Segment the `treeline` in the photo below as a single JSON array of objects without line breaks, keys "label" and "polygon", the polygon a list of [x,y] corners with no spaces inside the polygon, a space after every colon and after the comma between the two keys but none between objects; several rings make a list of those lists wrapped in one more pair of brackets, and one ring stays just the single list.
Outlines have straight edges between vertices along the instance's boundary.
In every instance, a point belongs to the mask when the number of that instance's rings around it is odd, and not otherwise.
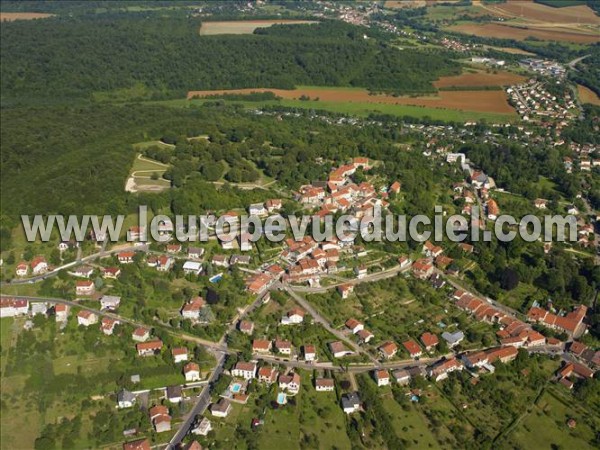
[{"label": "treeline", "polygon": [[3,63],[1,69],[1,89],[3,98],[27,98],[32,101],[48,98],[89,97],[92,93],[121,90],[141,85],[154,94],[183,97],[188,90],[269,87],[289,89],[297,85],[356,86],[402,93],[432,91],[431,82],[440,76],[459,72],[458,64],[438,52],[402,51],[367,40],[342,35],[333,21],[319,26],[319,38],[303,35],[310,26],[300,25],[277,28],[269,34],[206,36],[199,36],[200,21],[193,18],[161,18],[132,13],[111,17],[105,14],[94,16],[93,20],[84,18],[59,18],[46,21],[19,21],[3,24],[1,31],[0,53]]},{"label": "treeline", "polygon": [[590,47],[589,52],[589,56],[579,63],[577,65],[575,71],[571,71],[569,75],[572,80],[589,88],[595,92],[600,97],[600,42]]}]

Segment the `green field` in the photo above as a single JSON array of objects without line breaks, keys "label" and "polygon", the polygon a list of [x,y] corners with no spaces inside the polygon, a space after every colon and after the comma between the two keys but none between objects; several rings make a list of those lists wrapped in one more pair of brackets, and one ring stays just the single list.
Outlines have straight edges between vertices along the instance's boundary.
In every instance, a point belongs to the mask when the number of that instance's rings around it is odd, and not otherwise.
[{"label": "green field", "polygon": [[[598,426],[598,419],[584,411],[580,411],[568,406],[563,399],[559,399],[551,392],[546,391],[529,414],[519,424],[507,440],[511,445],[516,443],[522,448],[530,448],[549,449],[553,448],[576,449],[582,449],[595,448],[591,443]],[[570,429],[566,423],[569,418],[574,418],[577,423],[576,428]],[[573,402],[572,398],[566,401]]]},{"label": "green field", "polygon": [[[434,120],[457,122],[474,121],[484,119],[488,121],[505,123],[516,121],[515,116],[505,114],[474,112],[437,108],[433,108],[405,105],[347,102],[313,101],[282,99],[283,100],[253,102],[249,101],[240,101],[218,100],[227,104],[240,104],[249,109],[254,109],[269,106],[279,106],[291,108],[298,108],[318,111],[321,110],[335,113],[366,117],[371,114],[385,114],[400,117],[408,116],[419,118],[429,117]],[[205,99],[195,99],[191,100],[179,99],[156,102],[151,102],[168,106],[179,107],[188,107],[216,101]]]}]

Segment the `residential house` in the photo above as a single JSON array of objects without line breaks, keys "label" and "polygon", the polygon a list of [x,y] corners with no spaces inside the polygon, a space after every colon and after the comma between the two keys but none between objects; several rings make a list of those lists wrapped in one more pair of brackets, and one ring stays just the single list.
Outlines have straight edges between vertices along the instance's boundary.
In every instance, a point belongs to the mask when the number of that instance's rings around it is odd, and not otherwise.
[{"label": "residential house", "polygon": [[444,332],[442,333],[442,337],[447,343],[450,348],[451,348],[459,344],[465,338],[464,333],[460,331],[457,331],[452,333],[448,332]]},{"label": "residential house", "polygon": [[132,339],[137,342],[145,342],[150,336],[150,329],[145,328],[141,327],[137,327],[132,334]]},{"label": "residential house", "polygon": [[216,417],[224,418],[228,416],[231,411],[231,405],[230,401],[222,397],[217,403],[212,404],[210,409],[212,414]]},{"label": "residential house", "polygon": [[201,260],[204,253],[204,248],[196,247],[188,247],[187,256],[189,259],[194,260]]},{"label": "residential house", "polygon": [[112,335],[114,331],[115,326],[119,323],[117,320],[107,317],[104,317],[101,322],[101,328],[102,332],[106,335]]},{"label": "residential house", "polygon": [[178,363],[183,362],[188,360],[188,349],[184,347],[173,347],[171,351],[173,358],[175,363]]},{"label": "residential house", "polygon": [[183,370],[186,382],[200,381],[200,369],[199,365],[193,362],[189,362],[184,366]]},{"label": "residential house", "polygon": [[183,307],[181,311],[181,315],[186,319],[198,320],[200,317],[200,312],[205,306],[205,301],[202,297],[198,296],[188,301]]},{"label": "residential house", "polygon": [[255,204],[250,204],[248,211],[250,216],[264,216],[268,214],[268,210],[267,209],[263,203],[253,203]]},{"label": "residential house", "polygon": [[212,425],[210,421],[205,417],[203,417],[201,421],[194,427],[192,428],[191,433],[195,435],[207,436],[207,435],[212,429]]},{"label": "residential house", "polygon": [[316,349],[314,345],[304,345],[303,350],[305,362],[312,362],[316,361],[317,357],[316,353]]},{"label": "residential house", "polygon": [[354,334],[355,334],[364,329],[364,325],[355,319],[351,318],[346,321],[345,326]]},{"label": "residential house", "polygon": [[315,381],[315,390],[318,392],[330,392],[334,391],[335,387],[335,383],[333,379],[331,378],[316,378]]},{"label": "residential house", "polygon": [[103,278],[108,279],[116,279],[119,277],[121,273],[121,269],[117,267],[108,267],[102,269],[102,274]]},{"label": "residential house", "polygon": [[278,375],[278,371],[274,367],[268,366],[262,366],[258,371],[258,378],[259,382],[265,383],[269,385],[276,381]]},{"label": "residential house", "polygon": [[295,373],[284,375],[280,375],[278,379],[278,384],[280,389],[284,390],[284,389],[288,391],[293,394],[297,393],[300,389],[301,383],[300,375],[294,372]]},{"label": "residential house", "polygon": [[55,318],[56,322],[66,322],[68,318],[69,306],[65,304],[57,304],[54,306]]},{"label": "residential house", "polygon": [[397,369],[392,372],[392,375],[397,383],[401,385],[407,385],[410,381],[411,376],[410,375],[408,371],[403,369]]},{"label": "residential house", "polygon": [[431,260],[426,258],[422,258],[415,261],[412,266],[412,271],[414,276],[420,279],[427,279],[433,274],[434,268],[433,264]]},{"label": "residential house", "polygon": [[359,341],[366,344],[367,343],[374,338],[374,334],[369,331],[365,329],[364,329],[357,332],[356,335],[359,339]]},{"label": "residential house", "polygon": [[256,363],[239,361],[234,367],[231,371],[231,375],[234,377],[238,377],[243,378],[247,380],[255,378],[257,368]]},{"label": "residential house", "polygon": [[343,411],[347,414],[351,414],[356,412],[360,410],[360,398],[357,392],[353,392],[351,393],[347,393],[342,396],[342,407]]},{"label": "residential house", "polygon": [[426,332],[421,335],[420,340],[425,348],[426,351],[429,351],[436,347],[439,343],[439,339],[436,335],[429,332]]},{"label": "residential house", "polygon": [[354,285],[350,284],[344,284],[339,286],[338,285],[337,289],[343,299],[347,299],[353,292],[354,290]]},{"label": "residential house", "polygon": [[90,311],[85,310],[81,310],[77,315],[78,325],[81,325],[87,327],[91,325],[96,324],[98,321],[98,316],[94,313]]},{"label": "residential house", "polygon": [[254,323],[249,321],[243,320],[241,320],[238,325],[239,331],[245,334],[250,335],[253,333],[254,329]]},{"label": "residential house", "polygon": [[388,372],[389,371],[381,369],[383,370],[376,370],[373,372],[373,376],[376,382],[379,387],[389,385],[390,381],[390,377]]},{"label": "residential house", "polygon": [[93,268],[90,266],[85,265],[81,265],[73,270],[73,275],[77,277],[89,278],[93,273]]},{"label": "residential house", "polygon": [[183,398],[182,387],[179,385],[171,385],[173,386],[168,386],[166,389],[166,396],[168,400],[172,403],[177,403],[181,402]]},{"label": "residential house", "polygon": [[361,279],[367,276],[368,272],[367,266],[361,265],[356,267],[355,266],[354,273],[356,277],[356,278]]},{"label": "residential house", "polygon": [[427,373],[430,378],[435,381],[440,381],[448,378],[448,374],[455,371],[463,371],[463,365],[459,361],[454,358],[447,359],[443,358],[427,368]]},{"label": "residential house", "polygon": [[128,408],[133,407],[136,401],[136,395],[131,392],[125,389],[121,389],[117,394],[117,400],[118,408]]},{"label": "residential house", "polygon": [[292,345],[290,341],[284,340],[276,339],[274,345],[275,351],[276,349],[278,353],[285,355],[291,355],[291,353]]},{"label": "residential house", "polygon": [[417,358],[421,356],[422,354],[422,349],[414,340],[410,339],[406,341],[402,343],[402,344],[412,358]]},{"label": "residential house", "polygon": [[183,265],[182,269],[186,275],[192,274],[195,275],[199,275],[201,274],[203,270],[202,265],[200,262],[196,261],[186,261]]},{"label": "residential house", "polygon": [[381,356],[386,359],[391,359],[397,352],[398,348],[396,344],[390,341],[388,341],[384,343],[378,348]]},{"label": "residential house", "polygon": [[116,310],[119,306],[120,305],[121,297],[118,296],[104,295],[100,298],[101,309],[111,310],[112,311]]},{"label": "residential house", "polygon": [[305,312],[298,308],[293,308],[282,318],[281,323],[283,325],[289,325],[302,323],[304,319]]},{"label": "residential house", "polygon": [[138,440],[137,440],[126,443],[123,444],[123,450],[151,450],[151,446],[149,440],[147,439],[140,439]]},{"label": "residential house", "polygon": [[254,339],[252,343],[252,349],[253,353],[270,353],[272,344],[270,340],[262,339]]},{"label": "residential house", "polygon": [[30,265],[31,265],[32,273],[34,275],[39,275],[44,273],[48,271],[48,265],[44,257],[42,256],[38,256],[33,259]]},{"label": "residential house", "polygon": [[136,349],[139,356],[149,356],[158,354],[161,350],[163,345],[162,341],[159,339],[154,340],[146,342],[140,342],[136,344]]},{"label": "residential house", "polygon": [[480,368],[488,364],[488,355],[483,351],[479,351],[468,354],[463,355],[461,359],[465,366],[469,368],[469,369],[473,369]]},{"label": "residential house", "polygon": [[336,341],[334,342],[328,343],[328,346],[334,358],[340,358],[348,355],[352,353],[352,352],[346,349],[344,345],[341,341]]},{"label": "residential house", "polygon": [[79,296],[89,296],[95,293],[95,286],[93,281],[89,280],[81,280],[76,282],[76,295]]},{"label": "residential house", "polygon": [[131,251],[123,251],[118,253],[117,258],[120,264],[128,264],[133,263],[135,255],[135,252]]},{"label": "residential house", "polygon": [[29,267],[27,263],[26,262],[22,262],[18,264],[16,268],[16,276],[21,277],[26,277],[29,271]]},{"label": "residential house", "polygon": [[24,299],[14,298],[0,298],[0,317],[12,317],[20,315],[24,315],[28,313],[29,309],[29,304],[28,300]]}]

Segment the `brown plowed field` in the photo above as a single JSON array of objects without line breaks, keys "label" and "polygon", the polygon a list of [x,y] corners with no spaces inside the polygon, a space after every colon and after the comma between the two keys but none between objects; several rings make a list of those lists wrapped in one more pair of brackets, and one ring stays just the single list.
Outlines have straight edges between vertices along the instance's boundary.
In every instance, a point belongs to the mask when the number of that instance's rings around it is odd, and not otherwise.
[{"label": "brown plowed field", "polygon": [[53,16],[53,14],[42,13],[24,12],[2,12],[0,15],[0,22],[6,21],[25,20],[41,19],[46,18]]},{"label": "brown plowed field", "polygon": [[577,85],[578,92],[579,98],[582,103],[589,103],[595,105],[600,106],[600,97],[593,91],[585,86]]},{"label": "brown plowed field", "polygon": [[480,90],[476,91],[440,91],[436,96],[406,97],[397,97],[386,95],[369,95],[368,90],[353,88],[302,88],[290,90],[255,88],[248,89],[193,91],[188,92],[188,99],[195,97],[205,97],[213,95],[232,94],[249,94],[253,92],[272,92],[276,95],[285,99],[298,100],[303,94],[313,100],[317,98],[321,101],[329,102],[380,103],[387,104],[408,105],[451,109],[467,111],[473,111],[508,114],[513,114],[514,110],[508,103],[504,91],[499,90],[491,91]]},{"label": "brown plowed field", "polygon": [[507,39],[525,40],[526,38],[531,36],[542,40],[563,41],[588,44],[600,41],[600,36],[597,34],[589,34],[579,33],[558,28],[549,29],[537,28],[525,28],[513,26],[506,24],[486,23],[488,24],[467,24],[455,25],[448,27],[449,30],[467,34],[488,37]]},{"label": "brown plowed field", "polygon": [[507,72],[489,73],[485,72],[471,73],[467,72],[456,76],[443,77],[433,83],[437,89],[454,86],[463,87],[501,86],[506,86],[521,83],[527,79],[523,76]]},{"label": "brown plowed field", "polygon": [[485,9],[492,11],[507,17],[521,18],[527,20],[559,24],[567,23],[580,24],[593,24],[600,25],[600,17],[596,16],[591,8],[585,5],[572,6],[556,8],[536,3],[532,1],[515,0],[495,5],[491,4],[485,5]]}]

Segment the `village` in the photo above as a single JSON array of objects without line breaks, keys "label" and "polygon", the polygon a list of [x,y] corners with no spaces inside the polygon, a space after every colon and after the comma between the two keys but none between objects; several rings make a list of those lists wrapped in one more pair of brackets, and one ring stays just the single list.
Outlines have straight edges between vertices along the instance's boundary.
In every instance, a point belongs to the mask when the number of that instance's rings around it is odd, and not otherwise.
[{"label": "village", "polygon": [[[123,299],[96,285],[93,273],[108,281],[119,279],[124,265],[141,264],[158,272],[169,273],[178,264],[186,277],[206,275],[207,263],[217,269],[210,272],[210,283],[219,283],[235,266],[245,274],[245,288],[253,303],[239,311],[227,330],[245,335],[251,350],[246,360],[236,357],[229,370],[223,366],[237,352],[224,341],[226,335],[217,343],[206,343],[222,363],[219,369],[202,369],[187,346],[166,347],[160,339],[152,335],[152,326],[135,326],[130,339],[139,358],[155,358],[168,353],[180,371],[181,383],[160,388],[156,404],[148,406],[148,422],[156,433],[172,432],[172,411],[182,402],[198,401],[179,429],[184,435],[205,436],[238,405],[245,405],[256,392],[255,383],[266,386],[275,408],[282,408],[301,391],[306,370],[314,373],[311,383],[317,393],[330,393],[339,389],[334,373],[368,373],[379,388],[395,383],[408,388],[415,376],[441,383],[454,371],[464,371],[475,378],[495,373],[497,363],[508,364],[522,351],[559,357],[562,361],[556,368],[556,382],[571,390],[577,379],[592,378],[600,365],[600,353],[576,340],[586,333],[586,306],[580,305],[572,311],[556,311],[549,305],[534,305],[524,318],[512,309],[459,287],[454,278],[460,275],[460,269],[442,246],[426,241],[419,256],[407,255],[395,256],[390,260],[394,265],[380,271],[369,263],[369,252],[351,242],[333,240],[317,242],[309,236],[298,242],[288,238],[270,263],[255,267],[249,255],[215,253],[208,261],[205,247],[168,243],[158,252],[142,247],[139,242],[146,230],[131,226],[127,236],[133,243],[128,249],[114,252],[115,266],[80,265],[68,268],[69,275],[76,278],[74,300],[61,302],[2,296],[0,317],[51,316],[63,329],[72,313],[79,328],[98,327],[105,336],[112,336],[116,329],[132,321],[119,315]],[[356,286],[390,277],[411,276],[447,293],[448,307],[465,312],[472,321],[481,322],[496,329],[496,343],[488,347],[464,350],[465,333],[459,329],[437,333],[428,330],[400,342],[372,332],[360,321],[348,316],[342,329],[332,329],[325,319],[297,293],[333,291],[337,301],[344,302],[353,297]],[[355,158],[347,164],[333,169],[326,182],[303,186],[292,195],[303,208],[323,218],[339,211],[353,214],[358,219],[372,215],[376,207],[386,208],[401,191],[401,181],[393,180],[383,189],[377,189],[368,181],[354,182],[353,177],[358,170],[363,177],[377,162],[365,158]],[[482,204],[479,227],[500,216],[499,206],[490,194],[496,189],[495,181],[480,170],[471,168],[465,155],[450,153],[447,147],[431,155],[441,155],[448,163],[460,165],[465,175],[464,181],[451,187],[455,196],[463,201],[462,214],[469,214],[473,205]],[[282,314],[275,334],[258,334],[256,324],[243,317],[253,309],[272,302],[271,292],[287,292],[298,304]],[[297,346],[277,335],[285,330],[301,326],[307,322],[323,324],[334,339],[326,341],[326,355],[314,342],[306,341]],[[178,312],[181,319],[200,326],[215,320],[207,299],[197,295],[183,301]],[[17,266],[17,277],[41,276],[53,270],[42,256],[36,256],[30,264],[23,262]],[[362,411],[361,390],[349,388],[340,396],[340,407],[346,415]],[[273,199],[261,204],[248,205],[249,214],[263,217],[282,208],[282,199]],[[136,407],[139,393],[122,388],[115,396],[118,409]],[[252,252],[253,246],[241,239],[219,243],[222,251]],[[562,340],[545,336],[536,330],[538,323],[565,336]],[[148,440],[125,444],[124,448],[149,448]],[[466,256],[474,251],[471,244],[458,245]],[[407,388],[406,395],[418,402],[418,391]],[[534,206],[542,209],[545,203],[540,199]],[[217,377],[209,383],[206,376],[210,373]],[[59,243],[65,251],[72,243]],[[24,328],[31,328],[34,322],[27,320]],[[260,426],[262,418],[254,418],[255,426]],[[227,212],[235,221],[238,213]]]}]

